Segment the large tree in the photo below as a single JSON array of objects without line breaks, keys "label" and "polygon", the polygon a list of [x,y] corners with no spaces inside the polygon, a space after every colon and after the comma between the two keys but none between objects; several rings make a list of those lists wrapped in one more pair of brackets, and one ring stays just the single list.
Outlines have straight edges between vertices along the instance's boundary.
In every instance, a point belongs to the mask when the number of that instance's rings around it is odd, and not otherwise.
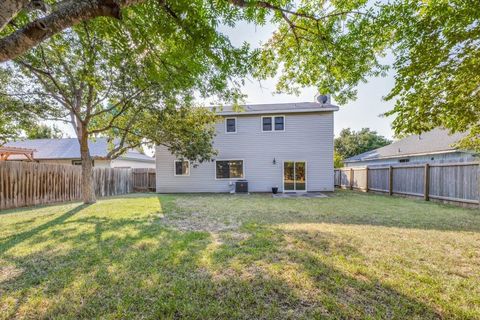
[{"label": "large tree", "polygon": [[106,32],[112,32],[112,26],[134,23],[142,27],[147,26],[145,34],[162,30],[165,17],[157,9],[163,7],[181,23],[203,21],[207,17],[215,16],[213,27],[221,24],[234,25],[236,21],[244,20],[258,24],[273,23],[278,27],[271,38],[258,53],[257,72],[258,77],[267,77],[281,71],[277,87],[278,91],[297,92],[299,87],[314,86],[324,93],[333,93],[340,103],[355,97],[355,86],[369,76],[383,74],[387,67],[380,64],[378,59],[391,49],[395,57],[393,67],[396,72],[396,84],[386,98],[396,100],[395,108],[386,114],[396,116],[393,126],[397,134],[418,133],[439,126],[455,131],[470,131],[470,136],[461,142],[464,148],[480,149],[479,72],[480,7],[477,0],[439,0],[433,1],[395,0],[373,4],[365,0],[338,0],[334,1],[314,0],[233,0],[215,1],[195,0],[189,1],[159,0],[78,0],[74,1],[36,0],[5,0],[0,3],[0,61],[10,60],[24,53],[48,38],[83,21],[105,17]]},{"label": "large tree", "polygon": [[346,159],[355,155],[382,147],[393,142],[380,135],[376,131],[372,131],[368,128],[364,128],[358,131],[351,130],[349,127],[341,130],[339,137],[335,138],[334,145],[335,153],[336,157],[335,160],[339,165],[342,160]]},{"label": "large tree", "polygon": [[[229,43],[213,36],[209,41],[189,42],[176,40],[188,36],[184,33],[172,33],[168,36],[149,37],[150,47],[139,47],[132,39],[137,29],[126,28],[114,38],[105,35],[101,25],[94,22],[84,23],[52,38],[2,68],[10,73],[10,79],[3,87],[0,95],[18,103],[22,110],[28,110],[47,120],[63,121],[71,124],[78,138],[82,163],[83,196],[85,204],[96,201],[92,185],[92,163],[88,143],[89,139],[101,136],[108,137],[111,144],[107,158],[114,158],[131,148],[135,148],[146,143],[165,145],[176,155],[200,162],[210,159],[215,153],[211,144],[214,132],[213,125],[216,118],[213,112],[204,108],[194,108],[192,94],[220,96],[224,98],[235,97],[237,93],[235,89],[229,90],[227,80],[232,79],[229,74],[242,74],[243,66],[237,67],[235,55],[243,55],[243,51],[230,48]],[[123,48],[116,47],[113,43],[123,41],[130,44]],[[222,50],[226,51],[220,60],[217,50]]]}]

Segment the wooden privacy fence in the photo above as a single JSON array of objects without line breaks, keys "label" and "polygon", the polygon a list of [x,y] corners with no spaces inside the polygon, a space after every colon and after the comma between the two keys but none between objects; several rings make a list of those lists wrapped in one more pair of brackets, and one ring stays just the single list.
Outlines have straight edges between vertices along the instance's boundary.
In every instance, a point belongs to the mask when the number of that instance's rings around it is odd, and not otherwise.
[{"label": "wooden privacy fence", "polygon": [[391,196],[395,194],[422,197],[427,201],[430,199],[435,199],[472,204],[479,204],[479,200],[480,164],[476,162],[467,162],[465,163],[453,163],[409,165],[382,167],[360,167],[335,169],[334,181],[336,186],[344,188],[387,193]]},{"label": "wooden privacy fence", "polygon": [[[36,205],[79,200],[82,198],[81,183],[81,167],[77,166],[49,164],[45,164],[26,162],[0,161],[0,209],[4,209]],[[97,196],[109,196],[125,194],[129,193],[133,191],[132,179],[132,169],[116,168],[94,168],[93,176],[95,192]]]},{"label": "wooden privacy fence", "polygon": [[133,187],[134,191],[138,192],[147,191],[156,191],[156,174],[155,169],[151,168],[137,168],[133,170],[132,174],[133,180]]}]

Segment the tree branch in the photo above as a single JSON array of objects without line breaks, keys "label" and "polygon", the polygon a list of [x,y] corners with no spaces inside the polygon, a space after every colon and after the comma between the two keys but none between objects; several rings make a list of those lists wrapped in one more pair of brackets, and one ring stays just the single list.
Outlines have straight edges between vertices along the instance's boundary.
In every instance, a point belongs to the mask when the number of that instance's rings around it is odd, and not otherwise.
[{"label": "tree branch", "polygon": [[[55,34],[75,25],[81,22],[103,16],[106,17],[112,17],[120,19],[120,8],[147,1],[144,0],[72,0],[61,4],[56,10],[47,16],[31,22],[22,28],[7,36],[0,40],[0,62],[4,62],[15,58],[37,45],[45,39],[50,37]],[[4,9],[0,5],[0,11]]]},{"label": "tree branch", "polygon": [[4,0],[0,5],[0,31],[4,29],[21,10],[27,6],[30,2],[30,0]]}]

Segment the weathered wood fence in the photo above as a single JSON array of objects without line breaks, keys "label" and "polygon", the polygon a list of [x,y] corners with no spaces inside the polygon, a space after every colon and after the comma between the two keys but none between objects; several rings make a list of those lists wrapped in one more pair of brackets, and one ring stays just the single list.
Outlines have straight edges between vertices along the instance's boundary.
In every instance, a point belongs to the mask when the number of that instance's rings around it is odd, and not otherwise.
[{"label": "weathered wood fence", "polygon": [[[77,166],[33,163],[29,162],[0,161],[0,209],[4,209],[36,205],[79,200],[82,198],[81,183],[81,167]],[[132,175],[132,169],[116,168],[94,168],[94,182],[95,192],[97,196],[109,196],[125,194],[129,193],[133,191]]]},{"label": "weathered wood fence", "polygon": [[344,188],[387,193],[391,195],[397,194],[402,195],[422,197],[426,200],[435,199],[462,203],[475,204],[479,204],[480,163],[476,162],[467,162],[465,163],[453,163],[408,165],[381,167],[359,167],[335,169],[334,181],[336,186]]},{"label": "weathered wood fence", "polygon": [[138,192],[151,191],[156,191],[156,174],[155,169],[151,168],[137,168],[133,170],[133,185],[134,191]]}]

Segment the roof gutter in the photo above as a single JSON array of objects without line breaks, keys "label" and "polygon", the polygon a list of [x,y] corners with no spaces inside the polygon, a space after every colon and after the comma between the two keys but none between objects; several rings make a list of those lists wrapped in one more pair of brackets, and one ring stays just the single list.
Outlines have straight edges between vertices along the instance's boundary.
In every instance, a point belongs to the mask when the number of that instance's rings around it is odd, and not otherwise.
[{"label": "roof gutter", "polygon": [[357,160],[349,160],[347,159],[343,161],[347,163],[355,162],[372,161],[386,159],[396,158],[400,158],[412,156],[420,156],[429,155],[442,154],[458,152],[471,153],[475,153],[473,152],[459,150],[453,149],[455,150],[448,150],[431,152],[423,153],[414,153],[398,155],[386,156],[375,158],[365,158]]},{"label": "roof gutter", "polygon": [[325,108],[312,109],[307,108],[303,109],[279,110],[268,110],[246,111],[248,110],[242,111],[237,111],[217,112],[217,115],[225,116],[234,115],[240,115],[263,114],[272,114],[283,113],[281,114],[288,113],[308,113],[327,112],[331,112],[338,111],[340,107],[323,107]]}]

